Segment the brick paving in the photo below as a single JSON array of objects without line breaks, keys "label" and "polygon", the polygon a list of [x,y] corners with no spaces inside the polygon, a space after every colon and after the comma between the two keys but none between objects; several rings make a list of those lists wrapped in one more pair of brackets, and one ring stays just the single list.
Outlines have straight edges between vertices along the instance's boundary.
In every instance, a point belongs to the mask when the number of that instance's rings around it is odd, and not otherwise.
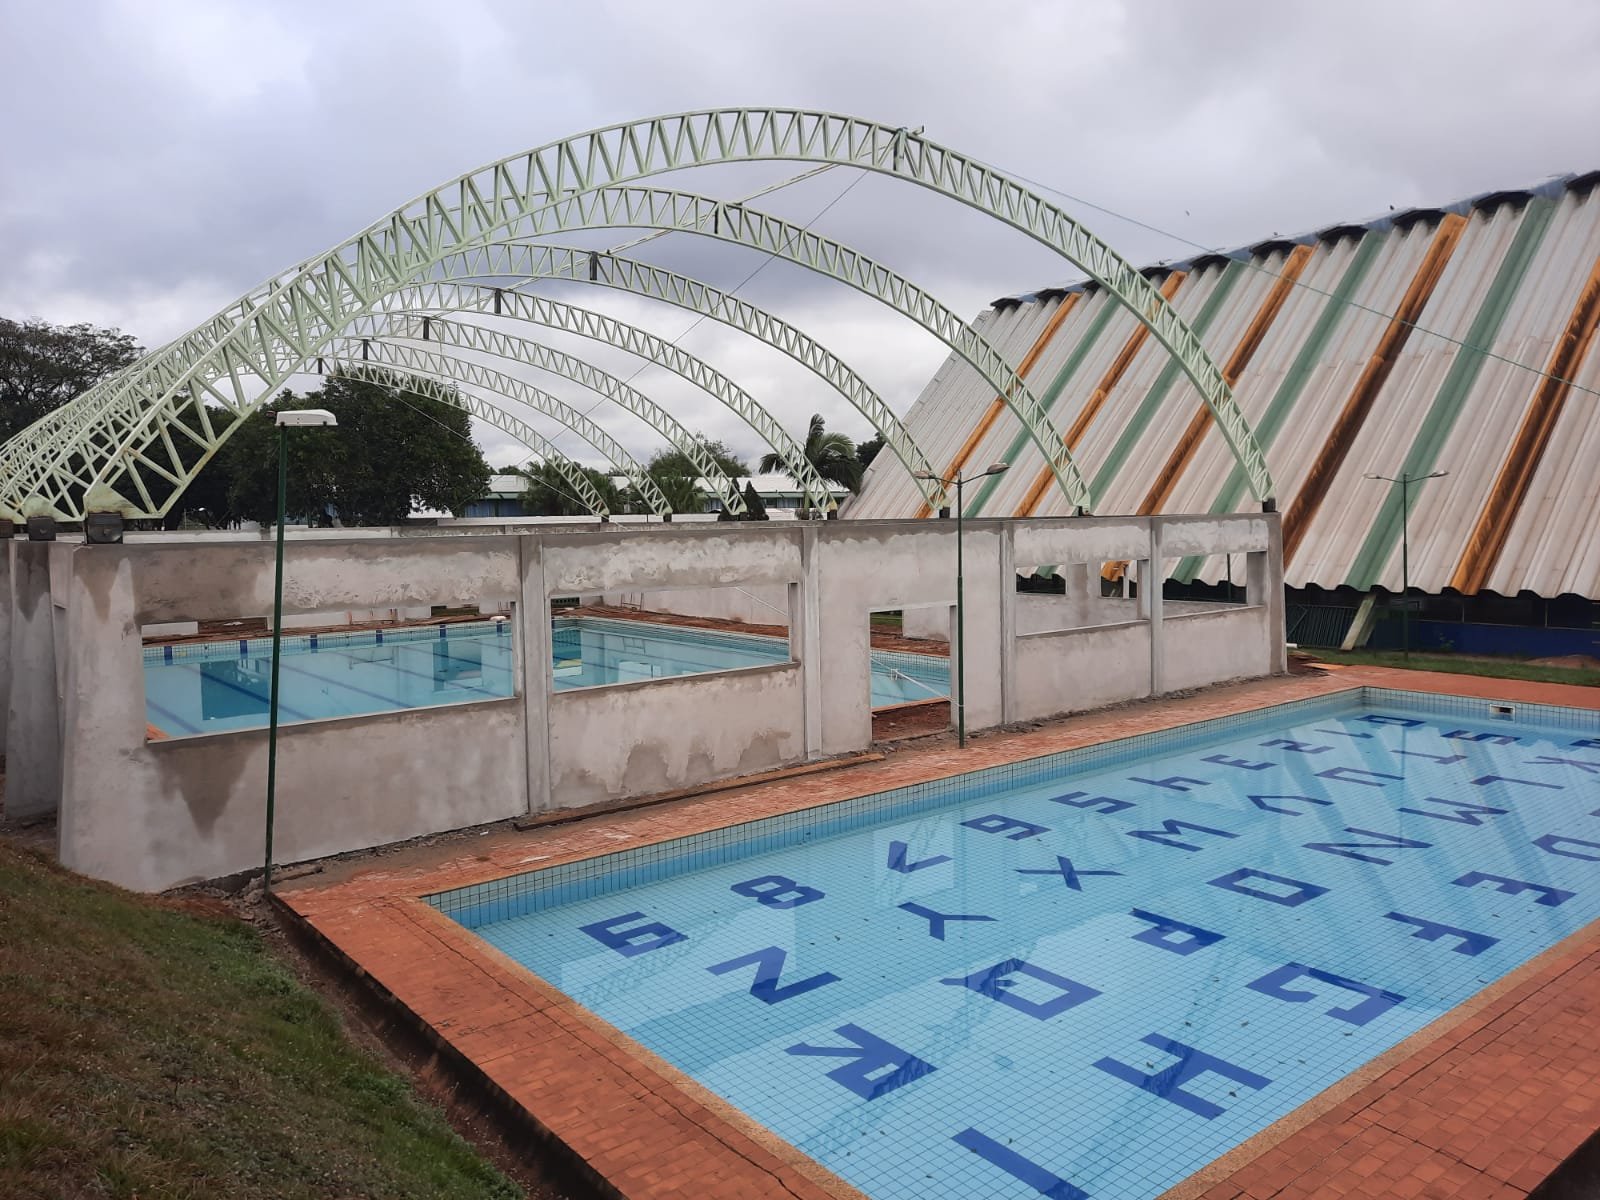
[{"label": "brick paving", "polygon": [[[790,1196],[802,1200],[859,1196],[853,1188],[418,899],[431,892],[1102,741],[1364,685],[1600,709],[1600,689],[1352,666],[1317,674],[1258,680],[1062,720],[1034,729],[974,737],[962,752],[947,738],[866,763],[523,832],[504,828],[373,858],[328,863],[322,876],[280,890],[279,899],[378,989],[389,994],[495,1094],[520,1106],[536,1124],[582,1159],[621,1197],[657,1200]],[[1524,1197],[1600,1126],[1600,923],[1559,944],[1167,1193],[1171,1200],[1309,1200],[1314,1197],[1469,1197],[1496,1200]]]}]

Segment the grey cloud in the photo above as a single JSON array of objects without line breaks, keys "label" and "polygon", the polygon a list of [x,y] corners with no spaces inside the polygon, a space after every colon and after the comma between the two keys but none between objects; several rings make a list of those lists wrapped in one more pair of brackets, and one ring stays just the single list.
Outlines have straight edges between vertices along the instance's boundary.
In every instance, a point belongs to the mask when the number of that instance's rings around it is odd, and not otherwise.
[{"label": "grey cloud", "polygon": [[[11,0],[0,45],[0,100],[11,115],[0,187],[0,313],[119,323],[151,345],[173,336],[270,274],[336,243],[416,194],[486,161],[607,122],[701,106],[803,104],[924,128],[929,137],[1179,236],[1164,236],[1067,201],[1061,202],[1136,263],[1189,255],[1192,243],[1230,245],[1598,165],[1600,9],[1583,1],[1284,4],[1267,0],[965,3],[657,4],[388,3],[86,3],[24,6]],[[869,177],[851,187],[815,224],[925,285],[965,316],[997,296],[1075,277],[1072,266],[983,216],[891,180]],[[944,354],[930,338],[837,285],[778,262],[762,270],[739,293],[815,329],[904,412]],[[699,327],[686,342],[769,397],[796,431],[815,407],[860,437],[860,421],[769,353],[720,327]],[[677,234],[648,243],[635,253],[731,288],[762,263],[755,253]],[[707,170],[658,183],[737,196],[801,168],[782,164]],[[839,169],[758,202],[804,224],[852,181]],[[645,374],[694,423],[754,454],[753,442],[720,411]],[[688,322],[674,311],[597,293],[583,302],[633,314],[675,337]],[[591,232],[562,240],[605,247],[628,235]],[[650,439],[618,422],[616,432],[647,453]]]}]

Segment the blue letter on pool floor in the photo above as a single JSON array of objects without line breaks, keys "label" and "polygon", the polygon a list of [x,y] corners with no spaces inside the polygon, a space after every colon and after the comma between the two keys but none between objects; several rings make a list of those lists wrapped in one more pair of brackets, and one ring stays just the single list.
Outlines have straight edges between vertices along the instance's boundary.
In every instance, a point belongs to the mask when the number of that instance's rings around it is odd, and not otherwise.
[{"label": "blue letter on pool floor", "polygon": [[842,1047],[819,1047],[802,1043],[787,1048],[786,1054],[801,1056],[841,1057],[854,1060],[829,1071],[828,1077],[869,1102],[935,1071],[935,1066],[853,1024],[846,1024],[833,1031],[854,1044]]},{"label": "blue letter on pool floor", "polygon": [[1096,1068],[1209,1120],[1221,1115],[1226,1109],[1182,1089],[1183,1084],[1206,1073],[1219,1074],[1242,1086],[1257,1090],[1270,1085],[1273,1080],[1156,1033],[1141,1038],[1142,1043],[1178,1058],[1173,1065],[1153,1074],[1147,1074],[1114,1059],[1102,1058],[1093,1064]]},{"label": "blue letter on pool floor", "polygon": [[972,1152],[1050,1200],[1088,1200],[1088,1194],[1065,1180],[973,1128],[968,1128],[953,1136],[952,1141]]},{"label": "blue letter on pool floor", "polygon": [[646,914],[639,912],[632,912],[579,927],[581,931],[624,956],[634,956],[687,940],[686,935],[658,922],[647,921],[631,928],[619,928],[644,919]]}]

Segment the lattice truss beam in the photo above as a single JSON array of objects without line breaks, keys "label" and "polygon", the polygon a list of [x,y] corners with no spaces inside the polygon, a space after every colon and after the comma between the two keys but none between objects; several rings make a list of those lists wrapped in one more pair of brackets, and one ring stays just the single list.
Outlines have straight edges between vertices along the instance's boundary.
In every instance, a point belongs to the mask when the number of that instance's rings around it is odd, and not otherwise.
[{"label": "lattice truss beam", "polygon": [[164,514],[236,424],[393,293],[437,277],[446,260],[508,243],[581,229],[623,227],[684,230],[764,250],[870,294],[935,333],[976,369],[1014,411],[1046,459],[1070,504],[1087,511],[1093,502],[1063,440],[1037,399],[995,348],[925,292],[854,250],[736,202],[626,184],[660,174],[719,162],[784,160],[850,166],[895,177],[958,200],[1031,236],[1077,266],[1148,327],[1198,388],[1259,501],[1273,499],[1273,485],[1258,443],[1217,367],[1195,335],[1142,274],[1068,214],[1013,179],[909,130],[830,113],[784,109],[728,109],[687,113],[606,127],[489,164],[416,199],[343,244],[266,282],[198,327],[22,431],[0,450],[0,508],[14,517],[40,511],[78,520],[89,508],[115,506],[145,516]]}]

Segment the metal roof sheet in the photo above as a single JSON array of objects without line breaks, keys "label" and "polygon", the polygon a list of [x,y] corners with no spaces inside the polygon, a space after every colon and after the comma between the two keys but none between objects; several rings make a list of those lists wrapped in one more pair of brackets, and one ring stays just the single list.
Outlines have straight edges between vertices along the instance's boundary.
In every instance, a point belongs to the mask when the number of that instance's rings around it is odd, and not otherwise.
[{"label": "metal roof sheet", "polygon": [[[1599,597],[1600,439],[1600,173],[1587,173],[1283,238],[1152,270],[1219,365],[1240,364],[1234,394],[1261,441],[1297,545],[1285,571],[1290,585],[1400,588],[1399,489],[1365,476],[1450,472],[1412,490],[1410,583],[1433,593],[1453,586]],[[1219,431],[1205,420],[1188,458],[1173,455],[1186,429],[1196,428],[1199,396],[1159,345],[1100,289],[1078,285],[1016,296],[982,314],[977,323],[1012,364],[1034,355],[1026,379],[1063,433],[1091,412],[1071,445],[1101,513],[1132,512],[1163,494],[1158,512],[1232,511],[1252,505]],[[907,423],[938,469],[948,469],[965,445],[968,470],[1006,459],[1013,469],[968,491],[968,515],[1009,516],[1024,512],[1045,460],[1005,410],[968,446],[996,396],[974,371],[952,356],[907,413]],[[916,516],[921,499],[897,464],[879,461],[850,516]],[[1223,560],[1167,564],[1181,578],[1219,579],[1228,568]],[[1065,515],[1066,500],[1052,484],[1031,508],[1036,515]],[[1300,276],[1274,304],[1271,295],[1298,246]]]}]

